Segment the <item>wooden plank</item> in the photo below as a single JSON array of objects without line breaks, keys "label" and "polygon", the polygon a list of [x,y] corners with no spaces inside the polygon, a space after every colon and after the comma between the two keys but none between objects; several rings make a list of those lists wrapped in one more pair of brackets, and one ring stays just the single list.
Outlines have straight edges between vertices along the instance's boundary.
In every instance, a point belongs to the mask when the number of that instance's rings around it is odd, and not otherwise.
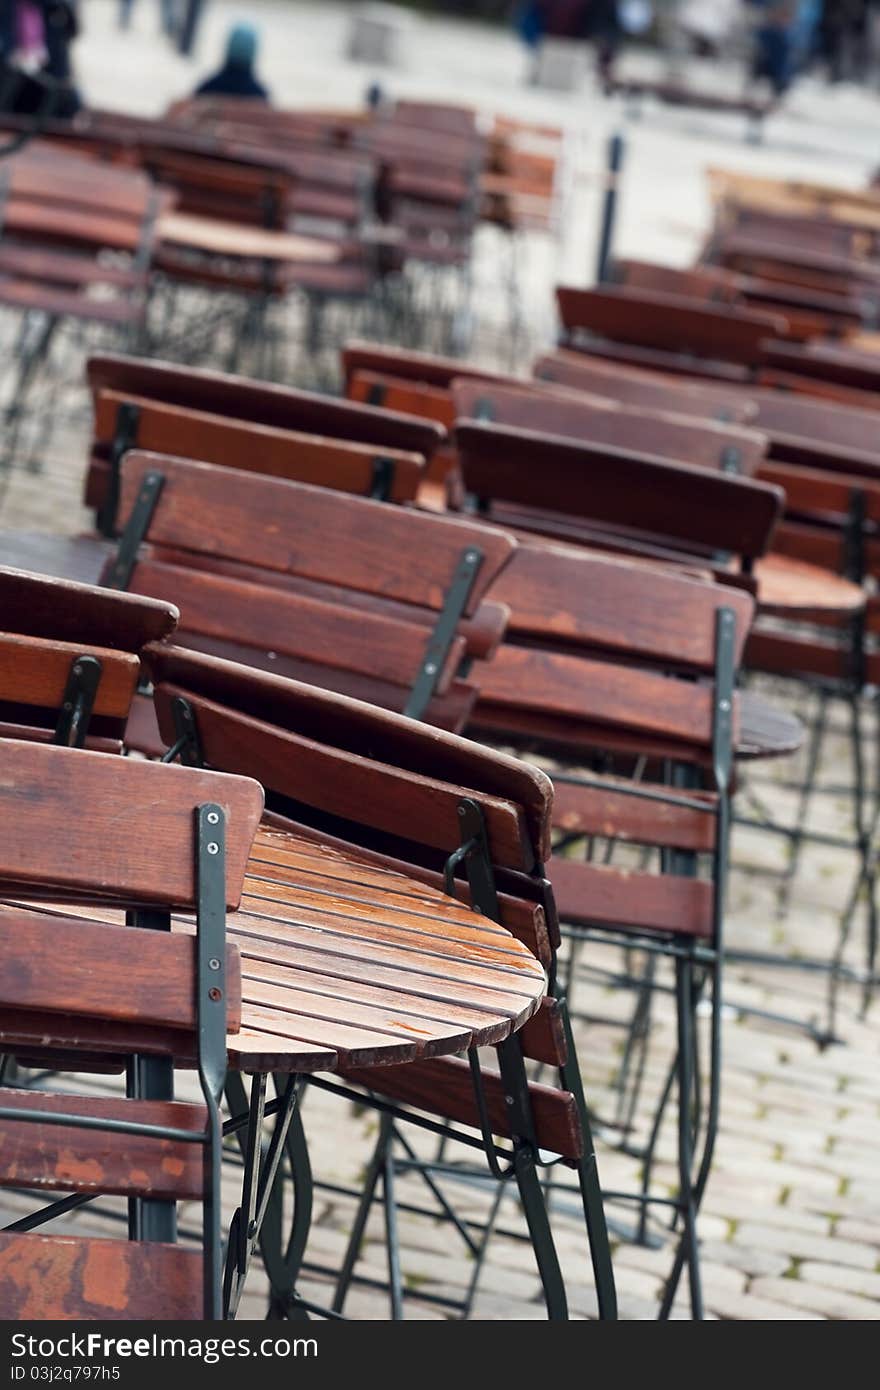
[{"label": "wooden plank", "polygon": [[[340,605],[232,578],[194,567],[171,565],[147,559],[136,564],[130,583],[130,591],[162,599],[174,598],[180,609],[179,629],[182,640],[191,635],[235,641],[325,666],[364,674],[410,690],[424,659],[427,641],[426,626],[363,610],[352,612]],[[465,651],[464,638],[454,637],[438,677],[438,694],[445,694]]]},{"label": "wooden plank", "polygon": [[715,387],[683,377],[678,379],[616,363],[582,352],[558,350],[541,356],[534,362],[533,371],[536,379],[581,392],[604,396],[639,409],[666,411],[698,419],[744,424],[753,421],[756,412],[748,391],[727,387]]},{"label": "wooden plank", "polygon": [[[114,650],[137,652],[147,643],[167,638],[175,627],[178,613],[174,604],[112,591],[101,587],[40,572],[40,556],[25,548],[24,557],[29,565],[23,568],[0,567],[0,599],[2,603],[4,632],[74,643],[84,643]],[[103,548],[95,544],[97,558],[103,555]]]},{"label": "wooden plank", "polygon": [[787,330],[786,319],[781,315],[733,310],[729,307],[716,308],[694,303],[676,295],[646,291],[634,292],[621,287],[609,287],[592,291],[559,286],[556,293],[560,315],[568,334],[581,328],[619,342],[751,365],[757,364],[761,356],[760,344],[767,338],[783,338]]},{"label": "wooden plank", "polygon": [[[196,968],[194,939],[91,920],[78,916],[32,912],[27,909],[0,905],[0,938],[4,963],[0,994],[3,1004],[20,1009],[56,1010],[85,1016],[178,1029],[196,1029]],[[237,948],[227,946],[226,973],[227,1031],[236,1032],[240,1022],[241,972]]]},{"label": "wooden plank", "polygon": [[723,475],[607,446],[593,447],[523,430],[469,422],[458,425],[456,436],[466,488],[480,498],[552,510],[673,539],[731,551],[738,555],[756,557],[766,551],[785,496],[779,489],[747,479]]},{"label": "wooden plank", "polygon": [[254,422],[239,421],[216,413],[185,408],[130,393],[100,389],[95,398],[95,442],[104,450],[108,449],[114,436],[119,408],[128,403],[138,410],[135,445],[141,449],[318,485],[369,496],[374,486],[376,459],[387,458],[391,466],[391,501],[413,501],[425,468],[421,454],[334,439]]},{"label": "wooden plank", "polygon": [[254,781],[80,750],[9,741],[4,747],[0,808],[5,827],[0,873],[7,884],[28,885],[28,895],[61,899],[71,895],[120,896],[129,904],[191,905],[195,902],[194,808],[201,803],[216,802],[226,812],[226,903],[234,907],[240,896],[247,858],[263,805],[262,790]]},{"label": "wooden plank", "polygon": [[162,737],[169,737],[170,701],[178,693],[190,699],[196,711],[202,747],[208,764],[255,777],[268,789],[323,812],[450,852],[460,843],[458,804],[471,790],[483,810],[493,862],[529,871],[535,859],[522,812],[516,803],[402,768],[339,748],[231,710],[188,690],[162,683],[155,694]]},{"label": "wooden plank", "polygon": [[203,1318],[202,1254],[174,1245],[68,1236],[0,1233],[0,1303],[6,1316],[14,1320],[102,1321],[120,1320],[199,1321]]},{"label": "wooden plank", "polygon": [[637,932],[711,939],[713,886],[705,880],[631,871],[567,859],[555,861],[553,868],[553,883],[561,921],[602,926]]},{"label": "wooden plank", "polygon": [[71,669],[78,657],[92,656],[101,662],[101,671],[92,711],[95,716],[123,719],[127,717],[140,673],[140,662],[135,654],[118,652],[92,645],[69,643],[2,633],[0,637],[0,700],[35,706],[60,713]]},{"label": "wooden plank", "polygon": [[286,480],[248,475],[232,470],[221,473],[208,465],[131,451],[123,461],[120,512],[123,522],[130,514],[146,471],[159,471],[166,480],[148,532],[151,542],[225,556],[269,569],[335,584],[344,576],[349,587],[440,610],[464,550],[475,546],[485,555],[465,609],[471,615],[515,548],[515,542],[497,529],[403,509]]},{"label": "wooden plank", "polygon": [[105,353],[91,356],[86,369],[93,395],[103,388],[136,394],[156,400],[275,427],[401,449],[430,457],[444,438],[444,431],[430,422],[384,410],[365,407],[320,394],[213,371],[140,358]]},{"label": "wooden plank", "polygon": [[736,653],[739,658],[755,607],[748,594],[691,579],[666,568],[640,566],[592,551],[533,543],[521,545],[492,590],[493,596],[510,608],[510,632],[540,638],[549,645],[564,643],[608,651],[709,671],[714,667],[715,620],[721,605],[732,607],[736,616]]},{"label": "wooden plank", "polygon": [[[467,1063],[452,1058],[397,1068],[365,1069],[345,1068],[343,1079],[401,1103],[473,1127],[479,1126],[470,1069]],[[580,1158],[583,1146],[575,1102],[570,1093],[536,1083],[529,1083],[529,1098],[539,1146],[569,1159]],[[498,1073],[487,1067],[483,1071],[483,1084],[491,1130],[499,1136],[510,1136],[509,1109],[505,1099],[505,1089]]]},{"label": "wooden plank", "polygon": [[[33,1122],[6,1121],[0,1128],[0,1185],[55,1191],[150,1197],[157,1200],[201,1199],[204,1194],[204,1156],[200,1145],[135,1135]],[[74,1114],[85,1117],[170,1127],[204,1134],[208,1116],[203,1106],[175,1102],[129,1100],[91,1095],[52,1094],[3,1088],[2,1103],[5,1107],[38,1112]]]},{"label": "wooden plank", "polygon": [[[640,786],[619,778],[603,777],[600,786],[586,786],[563,780],[555,780],[554,828],[567,834],[598,835],[627,842],[655,846],[664,846],[708,853],[715,846],[716,798],[709,794],[691,793],[688,799],[703,802],[703,810],[677,803],[671,789],[652,785]],[[559,859],[554,859],[550,867],[551,882],[555,882]],[[639,796],[640,791],[656,795]]]}]

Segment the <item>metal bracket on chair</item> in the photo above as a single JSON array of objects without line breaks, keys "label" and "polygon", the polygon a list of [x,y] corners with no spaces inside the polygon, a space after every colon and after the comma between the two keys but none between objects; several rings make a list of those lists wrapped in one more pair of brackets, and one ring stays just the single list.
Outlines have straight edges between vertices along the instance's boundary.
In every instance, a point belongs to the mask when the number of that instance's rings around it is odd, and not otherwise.
[{"label": "metal bracket on chair", "polygon": [[476,402],[475,407],[474,418],[478,421],[490,423],[495,420],[495,411],[491,400],[487,397],[481,397]]},{"label": "metal bracket on chair", "polygon": [[196,867],[198,964],[197,968],[198,1060],[200,1079],[219,1100],[226,1072],[226,990],[225,911],[226,890],[225,813],[219,805],[207,803],[196,808]]},{"label": "metal bracket on chair", "polygon": [[125,401],[120,404],[117,410],[114,434],[111,446],[106,494],[97,515],[97,526],[102,535],[111,538],[115,535],[117,514],[119,504],[121,463],[125,453],[136,445],[139,427],[140,409],[135,404]]},{"label": "metal bracket on chair", "polygon": [[[844,540],[844,573],[850,581],[861,586],[864,582],[866,566],[865,547],[865,527],[867,516],[866,498],[863,489],[855,488],[850,493]],[[859,690],[865,683],[865,616],[863,608],[853,615],[850,622],[850,677]]]},{"label": "metal bracket on chair", "polygon": [[722,473],[730,475],[738,475],[740,472],[741,458],[741,453],[740,449],[734,446],[726,446],[722,451],[720,461],[720,466]]},{"label": "metal bracket on chair", "polygon": [[717,790],[724,795],[728,787],[731,775],[733,756],[733,709],[735,678],[735,651],[736,619],[733,609],[723,606],[716,612],[715,643],[715,688],[713,712],[712,741],[713,771]]},{"label": "metal bracket on chair", "polygon": [[76,657],[72,661],[52,742],[56,745],[79,748],[84,747],[95,699],[102,674],[102,665],[99,659],[90,655],[84,654]]},{"label": "metal bracket on chair", "polygon": [[222,1245],[220,1234],[222,1131],[219,1104],[227,1069],[226,924],[226,881],[225,812],[221,806],[207,802],[195,808],[195,874],[197,937],[196,941],[197,1061],[200,1084],[208,1115],[205,1137],[205,1193],[203,1202],[204,1300],[206,1318],[219,1319],[222,1306]]},{"label": "metal bracket on chair", "polygon": [[149,529],[165,480],[163,474],[151,470],[144,474],[136,501],[119,541],[116,558],[111,568],[106,587],[119,590],[127,590],[137,561],[138,551]]},{"label": "metal bracket on chair", "polygon": [[379,455],[372,460],[373,472],[371,488],[369,494],[370,498],[382,501],[389,501],[395,478],[395,463],[390,457]]},{"label": "metal bracket on chair", "polygon": [[441,612],[427,645],[423,659],[403,713],[414,720],[422,718],[433,696],[457,632],[458,625],[467,607],[475,581],[484,557],[482,550],[469,546],[462,554],[446,594]]},{"label": "metal bracket on chair", "polygon": [[201,768],[205,766],[194,712],[190,702],[181,696],[174,696],[171,703],[171,711],[175,729],[175,741],[163,756],[161,762],[170,763],[179,757],[184,766]]},{"label": "metal bracket on chair", "polygon": [[386,387],[384,383],[380,382],[374,382],[369,386],[366,401],[368,405],[379,407],[383,406],[386,395]]},{"label": "metal bracket on chair", "polygon": [[449,856],[444,867],[444,885],[447,895],[454,896],[455,868],[464,861],[471,897],[471,903],[474,910],[496,922],[500,922],[500,912],[482,810],[473,798],[464,798],[457,807],[461,846]]}]

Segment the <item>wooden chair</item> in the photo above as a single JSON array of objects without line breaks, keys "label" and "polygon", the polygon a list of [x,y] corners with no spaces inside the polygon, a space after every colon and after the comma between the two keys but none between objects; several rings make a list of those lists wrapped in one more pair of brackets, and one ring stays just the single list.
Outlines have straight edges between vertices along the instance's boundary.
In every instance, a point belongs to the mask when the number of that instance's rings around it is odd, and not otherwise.
[{"label": "wooden chair", "polygon": [[714,555],[736,556],[739,570],[747,575],[756,560],[766,552],[784,499],[780,490],[752,480],[665,461],[651,455],[605,446],[594,447],[524,429],[504,428],[476,421],[461,423],[456,430],[456,441],[466,489],[483,514],[508,525],[558,539],[667,558],[675,554],[712,565]]},{"label": "wooden chair", "polygon": [[683,370],[695,377],[735,382],[749,381],[763,361],[762,345],[765,339],[787,337],[788,323],[782,315],[698,305],[680,296],[617,286],[593,290],[558,287],[557,300],[563,331],[562,347],[584,348],[592,355],[673,372]]},{"label": "wooden chair", "polygon": [[[116,475],[123,453],[140,442],[137,401],[147,401],[221,419],[242,427],[262,427],[375,447],[379,451],[392,450],[429,459],[445,437],[442,430],[432,423],[386,409],[367,408],[315,394],[201,369],[185,368],[155,361],[106,355],[90,358],[88,372],[96,416],[96,434],[86,487],[87,502],[102,511],[102,529],[107,529],[115,516]],[[112,393],[120,398],[111,424],[106,406],[98,407],[103,393]],[[390,496],[396,496],[397,482],[389,487]]]},{"label": "wooden chair", "polygon": [[121,335],[129,347],[136,344],[143,332],[157,217],[171,199],[139,174],[104,169],[88,160],[30,149],[3,161],[0,180],[0,304],[21,313],[21,327],[14,351],[15,371],[5,415],[4,457],[8,463],[14,456],[21,420],[27,409],[31,385],[61,322],[69,319]]},{"label": "wooden chair", "polygon": [[788,322],[788,336],[798,341],[826,335],[840,337],[862,326],[868,313],[868,305],[853,295],[833,294],[718,266],[705,259],[692,269],[680,270],[653,263],[626,259],[614,262],[614,276],[616,281],[630,288],[672,294],[699,302],[724,303],[784,314]]},{"label": "wooden chair", "polygon": [[0,604],[4,613],[0,638],[0,735],[119,752],[141,670],[139,654],[145,644],[166,638],[176,625],[177,611],[172,605],[0,567]]},{"label": "wooden chair", "polygon": [[457,420],[480,420],[506,427],[520,428],[581,441],[592,446],[607,446],[746,477],[754,475],[766,452],[767,440],[759,431],[712,422],[703,423],[690,416],[644,411],[571,394],[564,396],[525,384],[516,387],[468,380],[453,382],[452,395]]},{"label": "wooden chair", "polygon": [[487,589],[515,549],[515,541],[499,530],[272,478],[131,451],[122,462],[120,515],[126,520],[115,559],[108,561],[103,581],[109,586],[161,598],[173,594],[181,612],[182,642],[357,695],[448,727],[459,727],[473,703],[476,688],[459,675],[463,660],[490,655],[502,636],[506,614],[496,606],[480,611]]},{"label": "wooden chair", "polygon": [[[0,1185],[70,1195],[11,1224],[0,1235],[0,1295],[5,1313],[20,1319],[81,1319],[214,1320],[221,1311],[220,1100],[226,1063],[226,1034],[239,1026],[241,997],[238,951],[225,945],[225,909],[239,903],[245,864],[262,807],[262,790],[251,781],[37,744],[4,741],[2,799],[6,831],[0,866],[5,901],[0,917],[4,965],[0,1046],[16,1054],[50,1042],[70,1057],[109,1054],[130,1060],[126,1099],[0,1088],[4,1140],[0,1157]],[[130,1199],[129,1241],[35,1232],[57,1216],[106,1193]],[[175,1206],[182,1199],[202,1204],[203,1250],[188,1251],[175,1244]],[[204,1104],[173,1101],[173,1065],[181,1057],[197,1064]],[[169,913],[182,908],[196,911],[196,936],[171,934]]]},{"label": "wooden chair", "polygon": [[533,365],[533,375],[538,381],[609,398],[640,409],[664,411],[732,424],[751,425],[756,412],[747,392],[732,393],[727,387],[684,376],[676,378],[661,372],[651,371],[586,353],[559,350],[539,357]]},{"label": "wooden chair", "polygon": [[[264,772],[274,825],[347,857],[348,871],[360,863],[360,888],[345,888],[348,898],[373,899],[389,873],[405,873],[425,883],[418,921],[388,934],[389,943],[399,942],[387,980],[397,1012],[413,1009],[412,993],[422,996],[421,1011],[448,1012],[431,981],[431,932],[458,935],[464,956],[474,928],[463,932],[449,921],[449,895],[474,906],[484,917],[482,954],[505,949],[498,922],[528,944],[553,981],[556,922],[551,888],[541,866],[549,848],[551,785],[543,774],[513,759],[357,702],[204,656],[161,646],[150,656],[160,725],[167,739],[174,735],[174,702],[187,701],[203,759],[212,767]],[[362,1229],[380,1172],[384,1174],[392,1313],[401,1317],[403,1297],[397,1260],[394,1208],[395,1150],[408,1151],[404,1125],[421,1122],[437,1134],[439,1116],[457,1122],[439,1127],[472,1148],[486,1149],[491,1177],[515,1180],[522,1200],[551,1319],[566,1317],[566,1299],[538,1174],[549,1153],[575,1170],[583,1203],[602,1316],[615,1317],[614,1287],[588,1121],[564,1001],[552,993],[525,1027],[497,1044],[500,1073],[481,1065],[472,1047],[468,1061],[426,1060],[395,1066],[343,1065],[343,1079],[382,1096],[383,1126],[333,1305],[340,1311],[353,1273]],[[540,1060],[559,1072],[559,1082],[537,1085],[526,1079],[524,1059]],[[486,1242],[467,1237],[465,1242],[481,1262]],[[317,1077],[313,1083],[352,1096],[355,1092]],[[424,1175],[435,1194],[439,1191],[428,1164]],[[314,975],[315,989],[332,987]],[[440,1219],[452,1210],[444,1198]],[[505,1150],[492,1133],[511,1142]],[[287,873],[299,873],[295,856]],[[334,1006],[351,1009],[343,996]]]}]

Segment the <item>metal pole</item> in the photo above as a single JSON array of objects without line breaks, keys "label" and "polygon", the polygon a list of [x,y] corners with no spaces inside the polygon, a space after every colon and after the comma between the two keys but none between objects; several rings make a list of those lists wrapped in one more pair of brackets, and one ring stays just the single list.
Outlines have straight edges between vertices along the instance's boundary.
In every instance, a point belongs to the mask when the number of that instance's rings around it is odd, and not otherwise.
[{"label": "metal pole", "polygon": [[203,0],[186,0],[183,16],[177,40],[178,51],[184,56],[191,56],[194,47],[202,13]]},{"label": "metal pole", "polygon": [[607,146],[606,185],[603,206],[596,274],[597,283],[606,283],[609,278],[612,240],[614,231],[618,188],[625,150],[624,138],[620,132],[614,132]]}]

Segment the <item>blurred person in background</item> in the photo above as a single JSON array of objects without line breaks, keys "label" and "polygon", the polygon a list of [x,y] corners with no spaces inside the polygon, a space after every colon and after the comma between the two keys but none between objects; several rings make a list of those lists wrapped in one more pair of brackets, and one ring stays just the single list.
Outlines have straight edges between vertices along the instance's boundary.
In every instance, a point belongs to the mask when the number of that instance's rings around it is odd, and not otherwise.
[{"label": "blurred person in background", "polygon": [[828,80],[834,84],[850,74],[861,79],[865,76],[870,60],[870,0],[824,0],[819,28],[820,49],[827,66]]},{"label": "blurred person in background", "polygon": [[215,73],[196,88],[195,96],[212,94],[255,99],[269,100],[269,92],[256,75],[254,69],[258,46],[257,30],[249,24],[238,24],[229,32],[223,65]]},{"label": "blurred person in background", "polygon": [[6,0],[0,6],[0,55],[4,62],[23,73],[50,78],[55,85],[52,114],[61,117],[73,116],[80,107],[81,101],[73,80],[70,47],[79,32],[75,0]]},{"label": "blurred person in background", "polygon": [[755,48],[752,77],[768,80],[776,96],[782,96],[808,61],[814,48],[822,0],[747,0],[754,15],[755,27],[753,33]]}]

